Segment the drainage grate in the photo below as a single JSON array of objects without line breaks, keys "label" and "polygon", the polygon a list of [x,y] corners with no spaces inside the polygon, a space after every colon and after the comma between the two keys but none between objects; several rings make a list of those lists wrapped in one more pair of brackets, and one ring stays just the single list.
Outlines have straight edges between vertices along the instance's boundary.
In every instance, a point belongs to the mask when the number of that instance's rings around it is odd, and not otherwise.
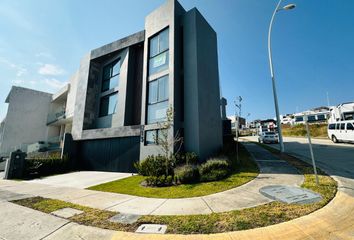
[{"label": "drainage grate", "polygon": [[144,224],[140,226],[139,227],[136,231],[136,233],[141,233],[158,234],[163,234],[165,233],[167,229],[167,225],[151,224]]}]

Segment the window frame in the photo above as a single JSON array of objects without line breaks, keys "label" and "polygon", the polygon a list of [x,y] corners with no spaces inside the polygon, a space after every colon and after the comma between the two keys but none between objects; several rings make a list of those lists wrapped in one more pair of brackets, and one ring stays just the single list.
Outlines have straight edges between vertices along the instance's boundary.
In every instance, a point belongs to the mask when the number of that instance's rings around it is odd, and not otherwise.
[{"label": "window frame", "polygon": [[[150,81],[148,81],[147,91],[147,95],[146,122],[148,124],[152,124],[156,123],[161,122],[160,120],[150,122],[149,119],[149,115],[150,111],[149,110],[151,107],[152,106],[167,102],[168,105],[169,101],[169,89],[170,83],[169,85],[170,80],[169,78],[169,74],[167,74],[160,77]],[[150,95],[152,91],[151,92],[150,86],[155,83],[156,82],[157,82],[156,93],[156,101],[152,102],[150,102]],[[160,88],[162,84],[160,84],[160,81],[164,81],[164,86],[167,90],[167,93],[165,90],[164,93],[165,97],[161,99],[160,98]],[[165,118],[166,120],[166,117],[164,117],[162,121],[164,121]]]},{"label": "window frame", "polygon": [[[118,100],[118,91],[114,92],[110,94],[104,96],[100,98],[99,115],[100,118],[103,117],[109,116],[115,114],[117,112]],[[110,97],[114,96],[115,94],[116,96],[116,103],[115,103],[116,105],[114,109],[115,109],[113,113],[109,113],[109,107],[110,101]],[[107,113],[103,115],[101,111],[102,111],[102,101],[104,100],[107,99],[108,101]]]},{"label": "window frame", "polygon": [[[170,63],[169,61],[170,53],[169,55],[170,45],[170,35],[169,37],[170,31],[169,26],[168,26],[149,38],[148,44],[149,42],[148,55],[148,66],[149,76],[152,75],[156,74],[167,69],[168,69]],[[166,54],[166,61],[164,64],[165,66],[163,68],[156,71],[152,71],[151,63],[153,59],[163,54]],[[163,49],[161,49],[161,43],[160,45],[161,40],[161,37],[164,32],[167,32],[167,48]],[[152,42],[156,37],[157,39],[157,51],[156,53],[152,55]],[[164,65],[161,65],[155,68],[159,68]]]},{"label": "window frame", "polygon": [[[153,129],[149,130],[146,130],[144,134],[144,145],[148,146],[155,145],[159,145],[159,141],[160,135],[162,131],[169,131],[166,129]],[[153,143],[148,143],[147,140],[147,136],[148,132],[150,132],[155,135],[153,135],[154,139]]]},{"label": "window frame", "polygon": [[[103,93],[115,88],[119,87],[120,74],[121,70],[121,59],[120,57],[118,58],[113,60],[103,66],[102,70],[101,93]],[[118,80],[117,85],[112,88],[110,88],[109,84],[111,80],[112,79],[117,76],[118,76]],[[118,64],[119,68],[119,69],[118,73],[113,75],[113,69],[115,64]],[[110,74],[108,78],[106,80],[105,75],[105,70],[106,68],[110,68]],[[108,89],[103,89],[104,85],[107,81],[108,83]]]}]

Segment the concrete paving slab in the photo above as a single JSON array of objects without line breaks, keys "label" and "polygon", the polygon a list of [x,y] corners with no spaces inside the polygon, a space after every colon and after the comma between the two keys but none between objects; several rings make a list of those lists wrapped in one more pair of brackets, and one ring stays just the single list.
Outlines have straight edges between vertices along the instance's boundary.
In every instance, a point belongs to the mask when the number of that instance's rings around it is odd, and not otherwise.
[{"label": "concrete paving slab", "polygon": [[132,175],[131,173],[108,172],[90,171],[78,171],[80,172],[75,172],[46,177],[44,178],[32,180],[28,182],[35,183],[47,184],[49,185],[67,187],[72,187],[82,189],[88,188],[88,187],[108,182],[121,179],[128,177]]},{"label": "concrete paving slab", "polygon": [[261,188],[260,191],[263,195],[277,201],[279,201],[290,204],[304,204],[317,202],[321,200],[322,199],[321,195],[318,194],[312,191],[302,188],[292,186],[280,185],[269,185],[271,186],[266,186]]},{"label": "concrete paving slab", "polygon": [[51,212],[51,214],[59,217],[66,218],[70,218],[76,215],[78,215],[82,213],[83,213],[83,211],[72,208],[64,208]]},{"label": "concrete paving slab", "polygon": [[13,240],[23,239],[30,240],[36,240],[41,239],[53,232],[64,225],[68,223],[68,221],[60,218],[27,208],[12,203],[6,202],[0,202],[0,210],[1,214],[0,221],[0,239]]},{"label": "concrete paving slab", "polygon": [[97,192],[94,194],[92,194],[78,198],[67,200],[72,203],[81,205],[94,208],[105,209],[109,208],[132,199],[137,198],[136,196],[121,194],[102,192]]},{"label": "concrete paving slab", "polygon": [[214,212],[225,212],[229,211],[236,210],[253,207],[259,205],[268,203],[273,201],[265,197],[260,194],[254,194],[249,192],[243,191],[238,191],[236,192],[229,192],[217,195],[211,195],[203,197],[205,201],[212,210]]},{"label": "concrete paving slab", "polygon": [[147,215],[154,211],[155,210],[164,203],[168,199],[148,198],[142,197],[138,197],[131,200],[122,203],[107,209],[107,210],[112,211],[116,211],[122,213],[127,213],[139,215]]},{"label": "concrete paving slab", "polygon": [[130,214],[118,213],[120,214],[118,214],[114,216],[109,219],[110,222],[118,223],[129,224],[135,223],[141,216],[140,215]]},{"label": "concrete paving slab", "polygon": [[10,201],[22,199],[26,198],[33,197],[33,195],[23,194],[16,193],[4,190],[1,190],[0,188],[0,202],[6,201]]},{"label": "concrete paving slab", "polygon": [[169,199],[166,201],[160,206],[157,209],[150,213],[152,215],[183,215],[204,214],[208,214],[212,213],[211,209],[209,207],[202,198],[187,198],[183,199]]},{"label": "concrete paving slab", "polygon": [[85,226],[74,223],[69,223],[55,232],[44,238],[44,240],[84,240],[111,240],[115,232],[111,230],[103,229],[98,228],[89,226]]},{"label": "concrete paving slab", "polygon": [[70,201],[70,200],[79,198],[98,193],[96,191],[86,190],[74,188],[61,187],[63,188],[56,188],[54,191],[42,193],[38,194],[43,197],[61,200],[64,201]]}]

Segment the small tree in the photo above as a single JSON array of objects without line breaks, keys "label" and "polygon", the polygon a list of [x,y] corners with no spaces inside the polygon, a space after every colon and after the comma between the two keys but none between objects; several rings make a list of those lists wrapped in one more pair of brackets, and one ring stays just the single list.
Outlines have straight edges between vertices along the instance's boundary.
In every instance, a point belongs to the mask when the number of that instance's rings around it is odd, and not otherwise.
[{"label": "small tree", "polygon": [[166,159],[166,176],[168,176],[168,172],[169,166],[172,162],[172,158],[179,152],[182,146],[183,141],[183,137],[180,136],[180,132],[178,130],[175,135],[171,134],[169,134],[171,127],[173,131],[174,116],[174,112],[172,107],[171,106],[167,109],[166,114],[166,120],[163,122],[159,122],[158,125],[160,129],[160,133],[161,133],[157,138],[158,145],[161,149]]}]

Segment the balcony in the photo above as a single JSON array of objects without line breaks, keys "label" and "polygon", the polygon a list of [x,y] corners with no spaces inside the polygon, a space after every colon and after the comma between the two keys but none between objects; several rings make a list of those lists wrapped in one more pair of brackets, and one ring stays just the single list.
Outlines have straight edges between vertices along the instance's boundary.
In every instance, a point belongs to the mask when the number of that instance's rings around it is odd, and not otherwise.
[{"label": "balcony", "polygon": [[59,120],[66,119],[66,112],[65,110],[61,110],[63,111],[59,111],[51,114],[48,114],[47,121],[47,125],[50,125],[59,121]]}]

